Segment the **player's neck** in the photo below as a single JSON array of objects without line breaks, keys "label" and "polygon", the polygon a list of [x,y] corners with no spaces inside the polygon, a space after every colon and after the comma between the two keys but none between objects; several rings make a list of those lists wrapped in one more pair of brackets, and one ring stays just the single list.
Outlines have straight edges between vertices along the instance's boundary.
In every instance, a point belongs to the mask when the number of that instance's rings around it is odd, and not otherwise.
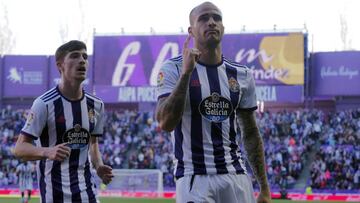
[{"label": "player's neck", "polygon": [[59,84],[59,90],[63,96],[70,100],[78,100],[82,98],[83,94],[82,89],[82,85],[77,83],[73,83],[61,81]]},{"label": "player's neck", "polygon": [[220,63],[221,63],[222,59],[222,51],[221,46],[219,46],[215,48],[208,48],[200,50],[201,51],[201,55],[199,59],[199,61],[203,63],[203,64],[212,65],[216,65]]}]

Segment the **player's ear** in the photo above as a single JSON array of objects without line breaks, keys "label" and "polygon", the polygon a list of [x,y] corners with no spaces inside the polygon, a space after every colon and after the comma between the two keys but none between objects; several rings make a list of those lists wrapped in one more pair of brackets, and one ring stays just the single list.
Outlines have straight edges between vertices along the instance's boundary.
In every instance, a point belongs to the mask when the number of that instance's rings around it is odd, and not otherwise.
[{"label": "player's ear", "polygon": [[62,70],[61,72],[62,66],[61,68],[62,62],[61,61],[57,61],[56,64],[58,70],[61,75]]},{"label": "player's ear", "polygon": [[188,28],[188,32],[191,37],[194,37],[192,30],[192,27],[190,25]]}]

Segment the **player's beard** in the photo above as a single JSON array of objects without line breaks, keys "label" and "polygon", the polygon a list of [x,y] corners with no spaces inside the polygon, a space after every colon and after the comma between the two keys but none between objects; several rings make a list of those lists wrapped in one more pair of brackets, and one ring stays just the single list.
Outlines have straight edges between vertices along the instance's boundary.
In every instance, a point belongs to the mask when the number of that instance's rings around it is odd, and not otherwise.
[{"label": "player's beard", "polygon": [[210,49],[212,49],[216,48],[220,45],[221,41],[221,37],[215,37],[217,38],[213,37],[210,37],[212,38],[208,38],[206,42],[206,46]]}]

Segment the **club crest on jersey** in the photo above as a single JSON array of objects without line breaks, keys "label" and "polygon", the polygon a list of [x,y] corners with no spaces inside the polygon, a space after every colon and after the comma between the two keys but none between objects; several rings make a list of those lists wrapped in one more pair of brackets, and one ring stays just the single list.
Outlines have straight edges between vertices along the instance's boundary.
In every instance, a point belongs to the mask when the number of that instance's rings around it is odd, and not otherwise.
[{"label": "club crest on jersey", "polygon": [[231,77],[228,81],[229,86],[230,90],[230,91],[235,92],[239,92],[240,90],[240,86],[238,82],[237,82],[235,78]]},{"label": "club crest on jersey", "polygon": [[89,122],[91,123],[95,123],[95,114],[94,109],[90,109],[88,112]]},{"label": "club crest on jersey", "polygon": [[164,79],[164,73],[163,72],[159,72],[157,78],[157,87],[161,87],[163,85]]},{"label": "club crest on jersey", "polygon": [[202,116],[208,120],[212,122],[220,122],[224,121],[229,118],[229,117],[233,111],[233,107],[231,103],[227,98],[223,97],[217,93],[215,92],[210,96],[205,98],[200,102],[199,107],[199,111]]},{"label": "club crest on jersey", "polygon": [[88,145],[90,137],[90,135],[89,131],[83,128],[78,124],[74,124],[76,125],[72,128],[66,131],[63,135],[63,142],[67,142],[69,143],[68,146],[69,147],[72,149],[80,149],[85,147]]}]

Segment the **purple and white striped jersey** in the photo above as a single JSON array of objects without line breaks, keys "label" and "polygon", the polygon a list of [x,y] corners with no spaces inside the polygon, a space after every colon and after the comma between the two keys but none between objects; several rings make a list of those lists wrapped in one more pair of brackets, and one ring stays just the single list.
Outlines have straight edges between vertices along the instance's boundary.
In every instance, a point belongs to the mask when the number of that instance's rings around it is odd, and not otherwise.
[{"label": "purple and white striped jersey", "polygon": [[[237,132],[235,111],[248,110],[252,111],[257,109],[255,90],[255,83],[250,70],[246,67],[230,61],[223,57],[221,63],[217,65],[209,65],[197,63],[190,79],[183,115],[180,122],[172,133],[174,145],[175,157],[175,176],[179,178],[185,175],[204,174],[224,174],[228,173],[247,174],[238,146],[236,139]],[[167,60],[163,65],[158,75],[157,95],[158,99],[169,96],[175,87],[182,71],[182,56]]]},{"label": "purple and white striped jersey", "polygon": [[33,172],[34,167],[32,163],[22,163],[18,165],[16,169],[16,173],[18,174],[19,181],[18,179],[20,191],[31,190],[32,190],[33,178],[32,174]]},{"label": "purple and white striped jersey", "polygon": [[104,104],[100,99],[90,95],[83,91],[83,97],[79,100],[75,101],[71,101],[65,98],[60,92],[57,86],[35,99],[26,122],[22,130],[22,134],[29,136],[36,140],[36,145],[42,147],[51,147],[68,141],[71,151],[70,157],[61,162],[47,159],[38,161],[37,169],[40,193],[42,203],[55,202],[63,203],[80,202],[97,202],[96,193],[96,188],[93,177],[91,173],[91,167],[88,155],[90,136],[101,136],[103,133],[104,120],[103,116],[104,112]]}]

